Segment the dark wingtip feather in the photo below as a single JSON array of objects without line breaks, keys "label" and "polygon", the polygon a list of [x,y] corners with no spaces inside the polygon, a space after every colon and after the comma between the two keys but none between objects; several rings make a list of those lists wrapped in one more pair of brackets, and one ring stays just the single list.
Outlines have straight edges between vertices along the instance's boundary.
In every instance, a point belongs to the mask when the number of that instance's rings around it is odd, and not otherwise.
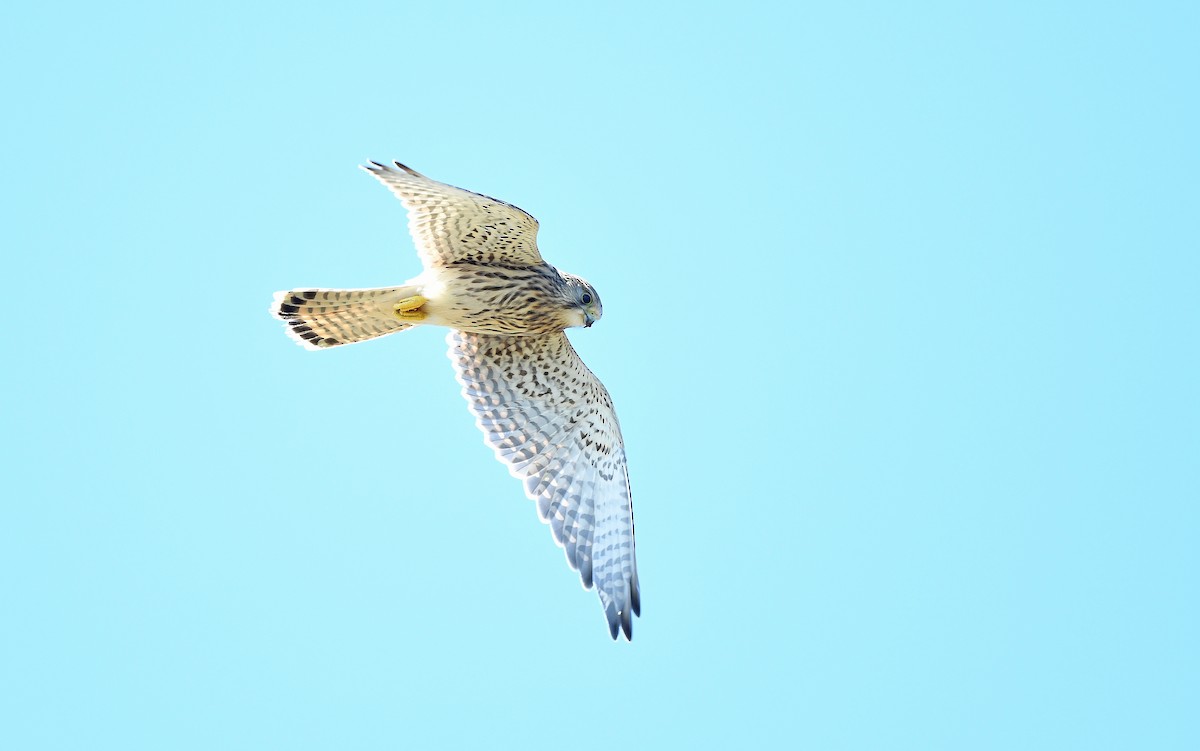
[{"label": "dark wingtip feather", "polygon": [[[361,166],[361,168],[377,176],[387,174],[396,174],[396,172],[392,167],[369,159],[369,163]],[[394,166],[411,176],[427,179],[424,175],[398,161],[393,160]]]},{"label": "dark wingtip feather", "polygon": [[425,176],[402,163],[393,159],[393,164],[398,168],[411,175],[417,177],[423,177]]},{"label": "dark wingtip feather", "polygon": [[641,616],[640,591],[640,587],[636,572],[635,572],[631,580],[631,607],[634,615]]},{"label": "dark wingtip feather", "polygon": [[632,629],[632,620],[630,611],[627,609],[618,611],[617,607],[615,602],[610,602],[606,608],[605,613],[608,623],[611,638],[615,641],[620,633],[623,632],[627,641],[631,641]]},{"label": "dark wingtip feather", "polygon": [[616,607],[614,603],[610,603],[607,607],[605,612],[608,623],[611,638],[615,641],[618,637],[619,622]]}]

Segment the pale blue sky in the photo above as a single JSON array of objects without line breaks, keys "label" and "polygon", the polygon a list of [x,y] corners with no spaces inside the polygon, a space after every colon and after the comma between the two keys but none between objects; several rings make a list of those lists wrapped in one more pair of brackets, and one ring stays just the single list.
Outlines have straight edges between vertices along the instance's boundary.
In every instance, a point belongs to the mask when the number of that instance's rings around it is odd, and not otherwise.
[{"label": "pale blue sky", "polygon": [[[2,267],[7,284],[0,544],[0,747],[15,749],[343,749],[422,748],[1191,749],[1200,746],[1199,428],[1198,13],[1193,3],[1029,3],[576,5],[119,3],[11,7],[0,24]],[[398,203],[355,165],[395,157],[436,178],[513,201],[539,218],[545,256],[601,290],[605,320],[571,338],[616,398],[631,461],[644,607],[631,644],[611,642],[595,595],[583,592],[520,489],[480,440],[434,330],[313,354],[294,346],[266,311],[272,291],[297,286],[372,286],[399,282],[419,270]]]}]

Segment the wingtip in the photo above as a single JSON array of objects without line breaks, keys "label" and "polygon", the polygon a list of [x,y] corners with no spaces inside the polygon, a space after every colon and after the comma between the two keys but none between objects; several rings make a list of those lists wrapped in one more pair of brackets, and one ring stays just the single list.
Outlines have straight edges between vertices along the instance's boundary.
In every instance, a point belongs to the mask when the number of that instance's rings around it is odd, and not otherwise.
[{"label": "wingtip", "polygon": [[633,614],[639,617],[641,616],[640,589],[640,585],[635,571],[631,581],[631,607]]},{"label": "wingtip", "polygon": [[[372,174],[377,176],[388,173],[394,174],[397,171],[390,166],[373,160],[367,160],[368,164],[360,165],[360,168]],[[427,177],[399,161],[393,160],[392,163],[397,168],[410,176],[427,179]]]},{"label": "wingtip", "polygon": [[426,177],[422,174],[400,162],[393,159],[393,164],[398,168],[411,175],[415,177],[419,177],[423,178]]},{"label": "wingtip", "polygon": [[623,633],[627,641],[631,641],[632,637],[632,619],[630,611],[627,609],[618,611],[615,602],[610,602],[605,611],[611,638],[615,641],[618,640],[619,634]]}]

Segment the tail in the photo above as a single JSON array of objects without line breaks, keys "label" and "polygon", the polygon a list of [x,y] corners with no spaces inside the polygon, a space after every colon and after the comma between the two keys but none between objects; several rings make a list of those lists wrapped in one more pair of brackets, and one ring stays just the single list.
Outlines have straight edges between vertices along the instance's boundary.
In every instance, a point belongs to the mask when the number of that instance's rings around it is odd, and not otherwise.
[{"label": "tail", "polygon": [[274,316],[287,322],[287,334],[307,349],[321,349],[370,339],[411,328],[414,324],[399,320],[394,314],[394,305],[399,301],[416,293],[416,287],[403,286],[388,288],[341,290],[300,289],[275,293],[271,311]]}]

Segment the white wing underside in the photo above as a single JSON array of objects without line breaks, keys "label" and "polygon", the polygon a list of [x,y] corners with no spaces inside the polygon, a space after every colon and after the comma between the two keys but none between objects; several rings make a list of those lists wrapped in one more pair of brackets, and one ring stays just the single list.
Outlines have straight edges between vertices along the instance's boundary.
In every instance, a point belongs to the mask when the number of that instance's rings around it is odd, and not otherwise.
[{"label": "white wing underside", "polygon": [[432,180],[397,162],[395,168],[372,162],[363,167],[397,196],[408,211],[409,227],[420,259],[425,268],[459,262],[528,266],[543,263],[536,244],[538,222],[523,210],[499,200]]},{"label": "white wing underside", "polygon": [[487,442],[514,476],[523,481],[526,494],[537,503],[539,518],[550,525],[556,543],[564,548],[569,566],[579,571],[584,588],[596,587],[614,639],[620,630],[631,637],[631,614],[640,614],[640,596],[636,567],[632,507],[623,443],[609,393],[586,367],[562,332],[546,336],[492,336],[452,330],[448,335],[449,353],[465,395]]}]

